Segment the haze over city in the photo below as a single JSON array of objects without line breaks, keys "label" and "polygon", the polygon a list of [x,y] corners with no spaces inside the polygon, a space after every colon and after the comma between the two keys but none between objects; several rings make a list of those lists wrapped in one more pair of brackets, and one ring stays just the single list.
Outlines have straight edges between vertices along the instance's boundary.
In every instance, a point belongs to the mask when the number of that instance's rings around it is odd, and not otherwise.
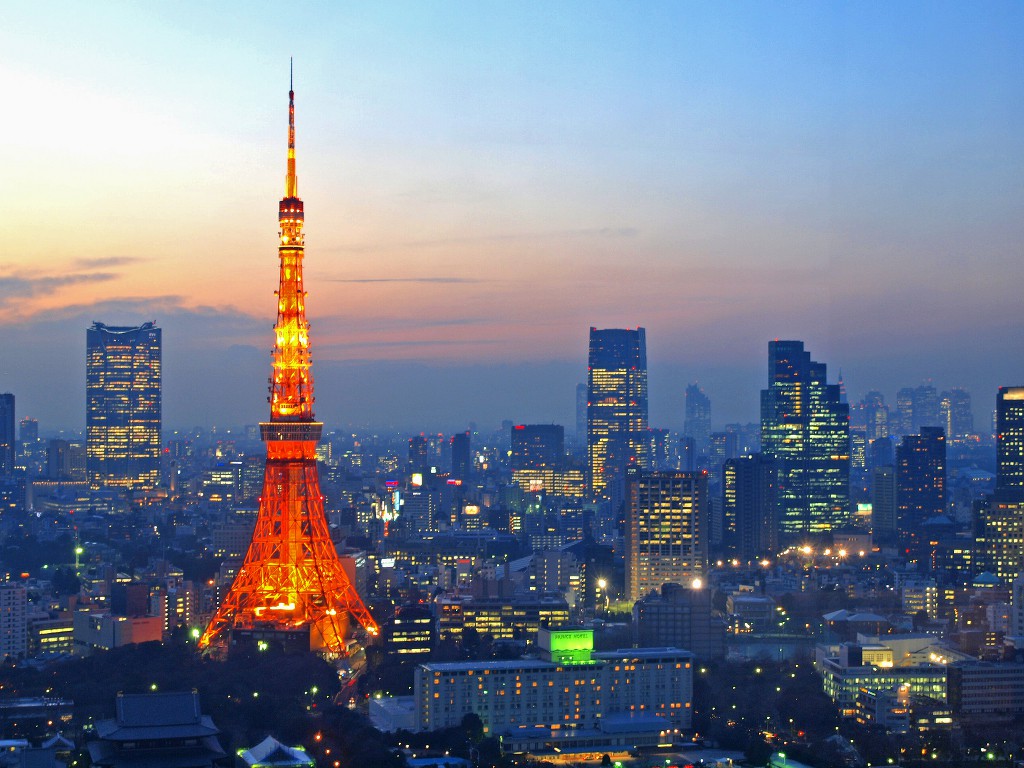
[{"label": "haze over city", "polygon": [[4,332],[0,391],[17,392],[19,414],[38,418],[44,430],[83,427],[85,329],[94,319],[114,325],[155,320],[164,331],[164,428],[252,423],[264,418],[276,271],[274,203],[281,195],[287,58],[295,55],[300,193],[307,205],[307,268],[318,416],[332,428],[353,424],[442,430],[509,419],[574,423],[574,386],[585,379],[589,326],[647,328],[652,425],[679,427],[685,384],[697,380],[714,397],[716,422],[755,420],[770,338],[802,338],[834,378],[841,369],[852,399],[932,379],[939,389],[960,385],[973,392],[979,424],[987,423],[997,386],[1024,381],[1020,246],[1024,217],[1024,9],[1010,2],[794,5],[409,3],[298,7],[284,26],[277,7],[52,3],[7,8],[0,29],[0,82],[9,106],[0,131],[5,237],[0,248],[0,319]]}]

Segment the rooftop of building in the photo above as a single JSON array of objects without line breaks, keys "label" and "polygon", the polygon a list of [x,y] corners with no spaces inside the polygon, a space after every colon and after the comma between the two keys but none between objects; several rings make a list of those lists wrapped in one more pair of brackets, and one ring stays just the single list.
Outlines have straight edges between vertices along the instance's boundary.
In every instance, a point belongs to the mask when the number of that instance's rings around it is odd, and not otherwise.
[{"label": "rooftop of building", "polygon": [[262,768],[272,766],[303,768],[315,766],[315,762],[303,747],[290,747],[280,742],[268,735],[263,741],[247,750],[240,752],[240,757],[247,766]]},{"label": "rooftop of building", "polygon": [[485,671],[542,670],[563,667],[592,666],[595,660],[605,662],[630,659],[643,660],[656,659],[668,656],[675,658],[693,659],[694,655],[689,651],[673,647],[652,647],[650,648],[626,648],[609,651],[596,651],[591,654],[592,661],[585,660],[556,662],[530,658],[514,660],[492,660],[457,662],[424,663],[419,666],[424,670],[442,674],[447,673],[473,671]]},{"label": "rooftop of building", "polygon": [[193,691],[144,694],[119,694],[116,700],[115,719],[97,721],[96,732],[102,740],[125,742],[171,739],[200,738],[220,733],[209,716],[203,715],[200,708],[198,692]]}]

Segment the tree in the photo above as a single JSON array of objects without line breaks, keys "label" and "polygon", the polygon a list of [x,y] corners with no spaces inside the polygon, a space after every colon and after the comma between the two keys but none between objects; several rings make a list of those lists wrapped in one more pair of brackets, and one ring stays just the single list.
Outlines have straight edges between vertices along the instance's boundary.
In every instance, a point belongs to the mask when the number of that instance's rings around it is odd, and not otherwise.
[{"label": "tree", "polygon": [[467,740],[476,745],[484,739],[484,725],[479,715],[474,712],[470,712],[463,716],[461,723],[461,727],[465,734]]}]

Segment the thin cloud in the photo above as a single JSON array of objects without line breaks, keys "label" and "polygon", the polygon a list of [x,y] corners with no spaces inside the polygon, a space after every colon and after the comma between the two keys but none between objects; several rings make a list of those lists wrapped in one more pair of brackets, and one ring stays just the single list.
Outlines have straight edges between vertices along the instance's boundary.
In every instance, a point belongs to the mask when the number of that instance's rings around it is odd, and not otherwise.
[{"label": "thin cloud", "polygon": [[485,344],[489,345],[501,343],[502,339],[493,339],[443,340],[405,340],[383,341],[363,341],[340,343],[329,345],[325,350],[331,349],[338,350],[364,348],[413,348],[455,346],[468,346]]},{"label": "thin cloud", "polygon": [[118,275],[108,272],[97,273],[57,275],[33,277],[18,273],[0,276],[0,306],[7,306],[12,300],[49,294],[60,288],[72,285],[103,282],[115,279]]},{"label": "thin cloud", "polygon": [[376,283],[402,283],[425,284],[473,284],[485,282],[481,280],[470,278],[438,276],[434,277],[383,278],[327,278],[328,282],[363,284]]},{"label": "thin cloud", "polygon": [[100,268],[108,268],[128,265],[143,262],[149,260],[140,257],[130,256],[108,256],[104,257],[98,257],[80,258],[74,261],[72,265],[74,269],[88,270]]},{"label": "thin cloud", "polygon": [[416,248],[466,244],[478,244],[496,242],[532,241],[554,239],[560,240],[582,238],[606,238],[610,239],[633,238],[639,235],[639,229],[632,227],[602,227],[511,233],[499,233],[491,235],[400,241],[371,246],[360,246],[325,249],[330,252],[356,253],[374,251],[389,250],[399,248]]}]

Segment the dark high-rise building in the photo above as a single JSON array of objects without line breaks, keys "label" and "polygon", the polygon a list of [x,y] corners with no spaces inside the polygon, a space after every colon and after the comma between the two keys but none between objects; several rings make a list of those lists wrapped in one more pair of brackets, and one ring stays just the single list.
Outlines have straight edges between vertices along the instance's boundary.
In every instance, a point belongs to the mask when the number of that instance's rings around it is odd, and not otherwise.
[{"label": "dark high-rise building", "polygon": [[689,384],[685,392],[685,415],[683,429],[683,435],[693,438],[695,447],[700,454],[706,452],[711,431],[711,403],[709,398],[703,390],[696,384]]},{"label": "dark high-rise building", "polygon": [[0,476],[8,476],[13,473],[15,464],[15,445],[16,441],[15,428],[15,395],[10,393],[2,393],[0,397]]},{"label": "dark high-rise building", "polygon": [[575,406],[576,428],[574,445],[582,450],[586,447],[587,431],[587,410],[588,396],[586,383],[580,383],[576,385],[575,396]]},{"label": "dark high-rise building", "polygon": [[1000,387],[997,396],[996,419],[997,445],[997,466],[996,493],[1002,498],[1024,499],[1024,387]]},{"label": "dark high-rise building", "polygon": [[910,559],[919,562],[924,553],[922,547],[925,522],[945,513],[946,481],[946,446],[944,430],[940,427],[922,427],[919,434],[904,436],[896,451],[897,525],[899,539]]},{"label": "dark high-rise building", "polygon": [[695,471],[697,463],[697,453],[694,438],[687,436],[682,436],[679,445],[680,468],[685,471]]},{"label": "dark high-rise building", "polygon": [[868,447],[866,454],[867,463],[868,467],[895,466],[895,438],[889,437],[884,437],[872,441]]},{"label": "dark high-rise building", "polygon": [[885,546],[894,546],[897,542],[897,493],[896,474],[894,466],[889,464],[876,466],[873,471],[872,497],[872,536],[875,544]]},{"label": "dark high-rise building", "polygon": [[808,533],[822,533],[847,523],[850,518],[849,480],[850,466],[849,406],[841,402],[839,386],[826,384],[826,364],[813,361],[801,341],[771,341],[769,345],[769,388],[761,392],[761,413],[762,453],[777,462],[779,474],[779,522],[782,534],[791,537]]},{"label": "dark high-rise building", "polygon": [[587,430],[588,462],[591,489],[595,496],[609,499],[616,507],[623,497],[623,480],[626,467],[635,465],[645,469],[647,465],[645,451],[648,423],[648,388],[645,329],[603,329],[591,328],[589,341]]},{"label": "dark high-rise building", "polygon": [[465,481],[469,480],[473,468],[471,445],[471,433],[468,431],[455,434],[451,438],[452,478]]},{"label": "dark high-rise building", "polygon": [[564,426],[549,424],[534,424],[532,425],[514,425],[511,430],[511,467],[512,471],[530,469],[559,469],[564,465],[565,453]]},{"label": "dark high-rise building", "polygon": [[707,465],[713,482],[721,481],[723,464],[727,461],[736,457],[738,453],[738,437],[736,432],[712,432],[709,437],[707,452]]},{"label": "dark high-rise building", "polygon": [[629,502],[626,555],[626,598],[635,601],[652,591],[659,591],[664,583],[690,584],[705,573],[707,562],[707,481],[704,473],[666,472],[643,472],[631,467],[627,472]]},{"label": "dark high-rise building", "polygon": [[947,392],[943,392],[940,398],[940,418],[948,440],[952,442],[964,441],[974,434],[974,427],[972,406],[970,394],[965,389],[955,388]]},{"label": "dark high-rise building", "polygon": [[913,388],[901,388],[897,394],[897,423],[899,435],[918,434],[922,427],[936,427],[942,425],[939,396],[934,386],[927,384]]},{"label": "dark high-rise building", "polygon": [[92,488],[113,487],[131,490],[148,490],[156,487],[160,478],[161,402],[161,330],[151,322],[135,327],[116,327],[97,322],[87,330],[86,389],[87,475]]},{"label": "dark high-rise building", "polygon": [[408,441],[408,466],[410,474],[429,474],[432,461],[430,445],[427,435],[421,434],[412,437]]},{"label": "dark high-rise building", "polygon": [[898,435],[912,434],[916,431],[913,426],[914,420],[914,389],[905,387],[900,389],[897,393],[897,411],[895,421]]},{"label": "dark high-rise building", "polygon": [[25,417],[19,422],[19,437],[22,442],[27,443],[33,443],[38,440],[39,434],[39,427],[38,422],[35,418]]},{"label": "dark high-rise building", "polygon": [[47,469],[46,476],[50,479],[58,480],[70,478],[71,473],[71,451],[69,442],[61,439],[52,439],[47,442]]},{"label": "dark high-rise building", "polygon": [[941,426],[942,422],[939,405],[939,396],[934,386],[925,384],[914,389],[912,409],[912,428],[914,432],[919,432],[924,427],[936,427]]},{"label": "dark high-rise building", "polygon": [[888,436],[889,416],[889,410],[884,400],[884,396],[879,391],[869,391],[860,403],[861,416],[865,429],[865,439],[869,442]]},{"label": "dark high-rise building", "polygon": [[775,462],[758,453],[744,457],[732,458],[725,462],[723,473],[723,506],[725,525],[724,545],[741,560],[752,560],[775,555],[779,549],[777,510],[777,468]]},{"label": "dark high-rise building", "polygon": [[648,444],[646,449],[648,458],[648,465],[650,469],[664,471],[677,469],[676,453],[673,449],[671,434],[668,429],[651,427],[648,431]]}]

